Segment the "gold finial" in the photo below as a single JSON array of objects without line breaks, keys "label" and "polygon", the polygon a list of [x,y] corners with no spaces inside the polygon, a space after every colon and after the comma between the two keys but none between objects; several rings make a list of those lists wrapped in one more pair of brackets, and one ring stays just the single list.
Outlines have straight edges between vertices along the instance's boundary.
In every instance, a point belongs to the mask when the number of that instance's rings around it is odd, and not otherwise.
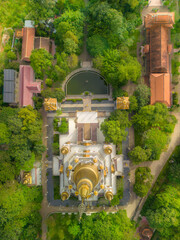
[{"label": "gold finial", "polygon": [[79,159],[77,157],[74,161],[76,162],[74,163],[78,163],[79,161]]},{"label": "gold finial", "polygon": [[96,191],[94,191],[94,195],[97,196],[98,194],[98,192]]},{"label": "gold finial", "polygon": [[104,166],[102,165],[100,165],[100,169],[103,170],[104,168]]},{"label": "gold finial", "polygon": [[69,165],[68,168],[70,170],[72,170],[73,166],[72,168],[72,165]]},{"label": "gold finial", "polygon": [[104,189],[104,185],[100,185],[100,188],[103,189]]},{"label": "gold finial", "polygon": [[106,154],[108,155],[112,153],[112,147],[110,146],[108,146],[104,148],[105,155]]},{"label": "gold finial", "polygon": [[69,185],[68,188],[71,189],[72,189],[72,185]]},{"label": "gold finial", "polygon": [[76,190],[75,195],[78,196],[79,194],[78,190],[77,192]]},{"label": "gold finial", "polygon": [[62,192],[61,197],[62,201],[63,201],[67,200],[69,196],[68,192]]},{"label": "gold finial", "polygon": [[97,161],[96,157],[95,159],[94,157],[93,162],[96,163]]},{"label": "gold finial", "polygon": [[63,146],[61,150],[61,153],[64,155],[68,154],[69,150],[70,149],[66,146]]},{"label": "gold finial", "polygon": [[107,198],[110,202],[113,198],[113,193],[111,191],[107,191],[105,194],[106,200]]}]

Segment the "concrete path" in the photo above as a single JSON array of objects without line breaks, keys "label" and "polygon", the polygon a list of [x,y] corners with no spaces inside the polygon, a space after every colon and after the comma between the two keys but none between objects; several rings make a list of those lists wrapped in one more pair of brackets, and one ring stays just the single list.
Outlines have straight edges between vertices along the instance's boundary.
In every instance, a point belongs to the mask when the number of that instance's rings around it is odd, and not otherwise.
[{"label": "concrete path", "polygon": [[163,4],[161,0],[149,0],[149,6],[157,7],[158,6],[163,6]]},{"label": "concrete path", "polygon": [[133,185],[135,182],[135,171],[137,167],[150,167],[152,175],[154,176],[152,187],[156,181],[160,173],[170,156],[177,145],[180,145],[180,113],[175,113],[172,115],[175,115],[178,121],[178,122],[175,127],[174,132],[171,136],[171,140],[168,147],[167,151],[162,153],[159,160],[155,161],[152,161],[144,162],[138,165],[131,165],[130,176],[130,183],[131,181],[130,191],[131,195],[130,202],[126,208],[127,214],[129,218],[134,218],[132,219],[137,220],[140,212],[151,190],[150,188],[148,195],[145,198],[141,199],[141,198],[136,196],[136,195],[133,191]]}]

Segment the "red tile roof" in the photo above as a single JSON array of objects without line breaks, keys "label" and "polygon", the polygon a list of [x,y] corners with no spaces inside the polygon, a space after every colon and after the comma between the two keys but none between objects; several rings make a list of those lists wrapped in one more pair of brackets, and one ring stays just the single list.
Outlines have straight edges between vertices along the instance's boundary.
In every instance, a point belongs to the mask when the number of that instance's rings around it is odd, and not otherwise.
[{"label": "red tile roof", "polygon": [[151,97],[151,104],[155,104],[156,102],[160,102],[166,104],[169,108],[171,105],[171,97],[170,90],[171,92],[170,85],[170,74],[168,73],[162,73],[160,74],[150,74],[150,79]]},{"label": "red tile roof", "polygon": [[29,28],[25,27],[24,29],[23,27],[23,33],[22,50],[22,55],[21,59],[25,61],[30,61],[30,57],[31,53],[34,48],[34,42],[35,32],[35,28]]},{"label": "red tile roof", "polygon": [[43,48],[47,50],[49,53],[50,47],[50,39],[49,38],[41,37],[35,37],[34,46],[34,48],[38,49]]},{"label": "red tile roof", "polygon": [[145,27],[146,28],[151,28],[155,23],[155,25],[160,24],[162,24],[167,27],[173,27],[173,25],[175,22],[175,16],[173,12],[169,13],[171,12],[159,12],[157,13],[150,13],[146,15],[144,19]]},{"label": "red tile roof", "polygon": [[31,66],[27,65],[21,65],[20,68],[20,81],[19,98],[19,103],[20,107],[29,105],[33,106],[33,102],[32,98],[34,93],[40,93],[41,91],[41,84],[42,83],[33,81],[35,80],[34,76],[34,72]]}]

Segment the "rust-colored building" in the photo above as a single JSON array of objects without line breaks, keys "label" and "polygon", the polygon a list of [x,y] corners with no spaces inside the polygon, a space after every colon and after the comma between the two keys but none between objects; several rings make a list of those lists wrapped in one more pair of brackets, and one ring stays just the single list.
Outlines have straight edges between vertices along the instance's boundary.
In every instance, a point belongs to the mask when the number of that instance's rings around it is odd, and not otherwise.
[{"label": "rust-colored building", "polygon": [[144,52],[146,55],[146,72],[149,78],[150,85],[151,91],[151,104],[155,104],[157,102],[161,102],[165,104],[169,107],[171,106],[171,66],[170,55],[172,51],[172,46],[170,40],[170,31],[173,26],[174,22],[174,13],[159,12],[161,13],[151,13],[145,16],[145,20],[144,20],[146,31],[146,44],[144,48]]},{"label": "rust-colored building", "polygon": [[22,48],[22,55],[21,60],[30,62],[30,57],[31,53],[34,48],[34,42],[35,32],[35,28],[28,27],[24,27],[23,29],[23,33]]}]

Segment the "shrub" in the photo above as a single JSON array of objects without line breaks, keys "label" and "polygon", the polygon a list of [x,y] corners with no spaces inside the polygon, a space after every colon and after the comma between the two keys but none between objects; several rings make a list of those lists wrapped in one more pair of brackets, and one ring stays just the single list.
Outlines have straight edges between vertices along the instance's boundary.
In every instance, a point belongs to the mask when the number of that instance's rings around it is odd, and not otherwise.
[{"label": "shrub", "polygon": [[68,131],[68,121],[64,118],[62,118],[60,127],[58,129],[59,132],[63,134],[67,133]]},{"label": "shrub", "polygon": [[177,105],[178,103],[178,93],[176,92],[174,93],[173,94],[173,105]]},{"label": "shrub", "polygon": [[49,87],[51,87],[53,83],[52,79],[47,78],[45,81],[46,85]]}]

